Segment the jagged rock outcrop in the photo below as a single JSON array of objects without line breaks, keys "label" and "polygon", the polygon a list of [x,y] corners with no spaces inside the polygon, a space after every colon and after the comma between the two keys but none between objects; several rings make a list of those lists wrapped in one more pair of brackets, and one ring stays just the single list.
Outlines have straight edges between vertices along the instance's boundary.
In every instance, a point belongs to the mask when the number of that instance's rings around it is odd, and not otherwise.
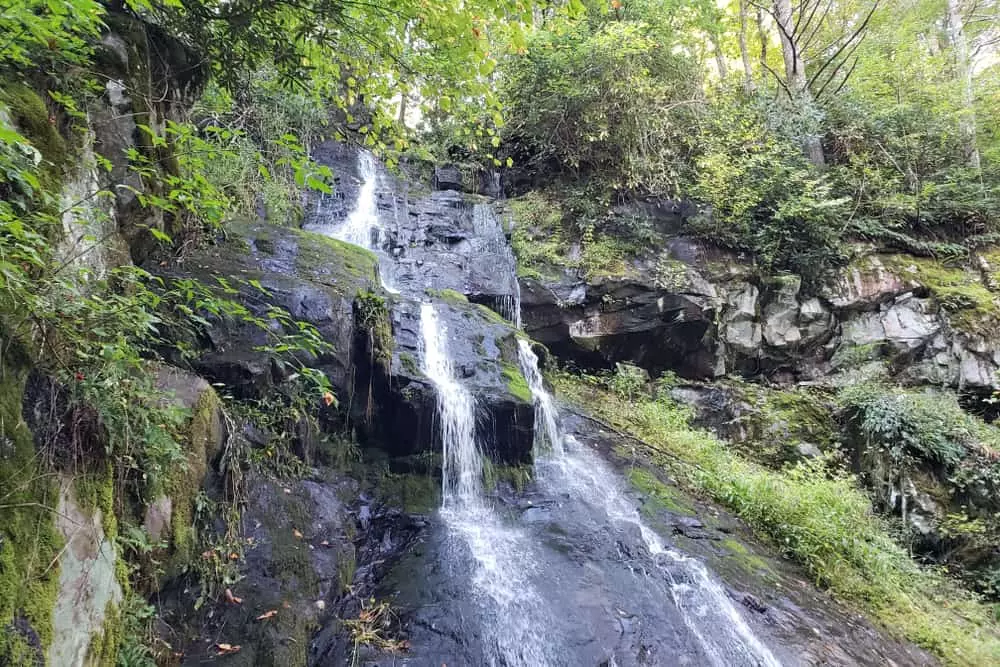
[{"label": "jagged rock outcrop", "polygon": [[829,285],[806,292],[796,275],[761,277],[746,261],[733,254],[685,237],[666,237],[662,256],[634,259],[625,276],[587,281],[566,273],[557,278],[521,277],[525,331],[557,353],[586,366],[609,367],[620,360],[634,363],[655,372],[671,369],[689,378],[712,378],[735,372],[748,376],[763,375],[791,380],[816,378],[859,358],[887,358],[907,380],[982,392],[996,385],[1000,363],[1000,346],[987,335],[992,322],[1000,321],[1000,297],[981,283],[978,271],[900,255],[862,256],[844,268]]}]

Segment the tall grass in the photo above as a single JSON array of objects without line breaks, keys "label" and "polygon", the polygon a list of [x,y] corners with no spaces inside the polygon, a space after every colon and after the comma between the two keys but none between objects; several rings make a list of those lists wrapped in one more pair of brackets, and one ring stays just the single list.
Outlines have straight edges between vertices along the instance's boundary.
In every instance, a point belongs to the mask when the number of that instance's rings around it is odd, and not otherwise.
[{"label": "tall grass", "polygon": [[560,395],[646,443],[649,461],[668,470],[685,485],[728,507],[760,535],[767,538],[788,557],[802,564],[818,584],[830,590],[835,596],[867,613],[889,630],[937,654],[946,664],[963,665],[1000,664],[1000,633],[991,609],[973,594],[933,571],[919,567],[893,539],[885,524],[873,513],[871,503],[854,479],[822,458],[781,470],[768,469],[748,461],[708,431],[692,428],[690,411],[667,398],[645,394],[628,401],[597,379],[558,373],[551,377]]}]

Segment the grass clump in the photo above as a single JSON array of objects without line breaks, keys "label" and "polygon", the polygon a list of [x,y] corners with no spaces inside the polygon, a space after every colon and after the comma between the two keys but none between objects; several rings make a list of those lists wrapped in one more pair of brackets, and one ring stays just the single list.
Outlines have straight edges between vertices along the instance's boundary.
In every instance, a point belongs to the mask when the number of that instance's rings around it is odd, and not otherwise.
[{"label": "grass clump", "polygon": [[814,459],[776,472],[747,461],[710,433],[690,426],[691,412],[663,395],[643,395],[628,401],[609,389],[600,380],[561,373],[551,378],[562,395],[646,443],[646,456],[656,465],[666,469],[680,481],[729,507],[758,533],[771,539],[784,554],[802,564],[818,584],[827,588],[840,599],[858,607],[895,632],[939,655],[947,664],[994,664],[1000,657],[1000,637],[989,607],[973,595],[931,570],[919,568],[891,536],[885,524],[874,515],[870,501],[852,476],[842,473],[825,459]]}]

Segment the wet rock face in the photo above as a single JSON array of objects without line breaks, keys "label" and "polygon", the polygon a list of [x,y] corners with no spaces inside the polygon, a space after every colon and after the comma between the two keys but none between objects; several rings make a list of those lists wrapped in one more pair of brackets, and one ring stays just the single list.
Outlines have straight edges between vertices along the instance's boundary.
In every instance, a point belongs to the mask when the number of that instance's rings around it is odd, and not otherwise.
[{"label": "wet rock face", "polygon": [[337,648],[321,641],[310,649],[311,636],[322,625],[337,627],[336,618],[356,617],[347,608],[365,598],[371,579],[409,544],[420,527],[419,521],[376,505],[360,491],[358,483],[328,469],[321,469],[308,479],[281,482],[256,476],[247,480],[248,506],[243,510],[241,532],[244,544],[240,567],[240,580],[230,583],[231,601],[224,598],[193,613],[191,593],[178,587],[161,592],[162,635],[183,656],[182,665],[197,665],[217,658],[215,644],[204,639],[241,646],[240,652],[226,658],[228,664],[269,667],[287,667],[310,664],[348,664],[344,661],[317,662],[314,656],[337,653]]},{"label": "wet rock face", "polygon": [[[492,310],[467,301],[466,294],[494,303],[512,299],[512,268],[498,269],[496,263],[513,259],[502,256],[503,235],[495,218],[451,192],[438,192],[415,203],[396,223],[398,208],[384,206],[386,199],[398,205],[405,188],[387,175],[380,182],[380,208],[392,233],[384,239],[391,246],[405,233],[411,238],[393,266],[381,269],[394,272],[393,281],[403,289],[401,294],[387,293],[380,284],[378,261],[373,253],[314,233],[257,223],[232,226],[227,241],[194,251],[181,265],[147,267],[167,279],[194,277],[209,286],[223,279],[238,291],[232,297],[263,317],[272,305],[286,310],[293,318],[311,323],[333,350],[307,362],[326,373],[360,438],[399,458],[437,449],[436,400],[430,383],[421,371],[420,300],[433,299],[449,333],[451,355],[479,404],[479,432],[491,457],[500,462],[529,461],[535,412],[519,372],[514,329]],[[295,369],[259,348],[274,343],[263,330],[236,322],[218,322],[209,330],[194,364],[197,371],[243,398],[257,398],[281,385]],[[337,191],[357,196],[358,171],[347,168],[356,155],[328,146],[328,158],[342,167]],[[324,202],[336,225],[354,204],[340,205]],[[322,230],[314,218],[310,228]]]},{"label": "wet rock face", "polygon": [[[436,448],[435,396],[431,385],[420,369],[421,358],[420,301],[432,301],[448,333],[450,354],[461,377],[477,399],[479,436],[491,457],[500,462],[528,461],[530,456],[534,411],[519,371],[514,330],[497,312],[512,318],[517,289],[513,258],[499,220],[489,204],[463,194],[454,188],[428,192],[377,167],[375,193],[378,222],[370,237],[382,256],[380,271],[395,293],[385,295],[393,339],[390,364],[376,369],[363,363],[370,355],[363,349],[355,355],[355,403],[366,407],[358,420],[364,434],[398,457]],[[356,152],[334,144],[324,144],[314,155],[339,175],[336,195],[314,199],[304,228],[329,235],[343,225],[357,201],[362,183]],[[438,188],[451,172],[438,168]]]}]

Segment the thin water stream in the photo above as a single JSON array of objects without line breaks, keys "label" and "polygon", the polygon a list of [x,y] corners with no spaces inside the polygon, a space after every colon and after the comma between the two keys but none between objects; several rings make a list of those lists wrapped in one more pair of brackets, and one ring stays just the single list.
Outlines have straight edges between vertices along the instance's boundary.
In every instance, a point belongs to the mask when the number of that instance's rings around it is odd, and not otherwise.
[{"label": "thin water stream", "polygon": [[665,546],[659,535],[644,523],[635,504],[625,495],[617,475],[604,460],[571,437],[562,435],[554,399],[545,386],[538,365],[538,360],[526,339],[519,339],[519,356],[522,369],[535,400],[537,423],[544,425],[544,440],[536,439],[535,463],[538,483],[554,495],[565,495],[595,506],[615,522],[634,525],[638,528],[646,547],[657,561],[659,573],[668,581],[672,600],[681,612],[685,624],[696,638],[712,664],[721,667],[736,665],[763,665],[775,667],[781,664],[751,631],[722,588],[699,562]]}]

